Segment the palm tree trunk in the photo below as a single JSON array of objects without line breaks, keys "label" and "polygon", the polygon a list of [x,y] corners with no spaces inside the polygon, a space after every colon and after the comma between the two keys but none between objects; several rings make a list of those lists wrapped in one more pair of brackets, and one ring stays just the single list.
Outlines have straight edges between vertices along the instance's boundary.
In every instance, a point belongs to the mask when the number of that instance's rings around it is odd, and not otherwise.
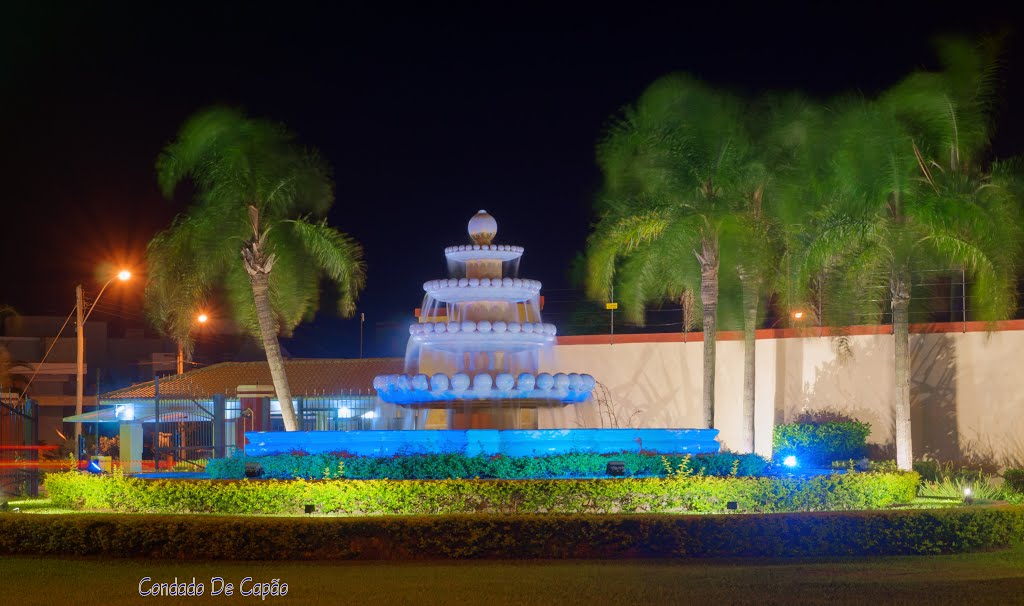
[{"label": "palm tree trunk", "polygon": [[909,309],[910,299],[909,282],[901,277],[895,279],[891,287],[895,357],[895,437],[897,466],[903,470],[912,470],[913,456],[911,430],[910,370],[909,337]]},{"label": "palm tree trunk", "polygon": [[741,452],[748,453],[754,452],[755,442],[755,410],[756,360],[756,330],[757,324],[759,288],[757,283],[754,279],[747,277],[743,282],[744,330],[744,381],[742,414],[743,418]]},{"label": "palm tree trunk", "polygon": [[713,243],[704,240],[702,244],[702,254],[698,255],[702,267],[701,288],[701,297],[703,308],[703,384],[702,388],[703,424],[705,428],[713,428],[715,415],[715,385],[718,285],[718,263],[717,250]]},{"label": "palm tree trunk", "polygon": [[250,274],[258,322],[260,329],[262,342],[267,358],[269,368],[277,396],[281,409],[282,417],[286,431],[298,431],[298,424],[293,406],[289,383],[286,374],[277,337],[277,328],[273,317],[268,294],[269,276],[262,272]]}]

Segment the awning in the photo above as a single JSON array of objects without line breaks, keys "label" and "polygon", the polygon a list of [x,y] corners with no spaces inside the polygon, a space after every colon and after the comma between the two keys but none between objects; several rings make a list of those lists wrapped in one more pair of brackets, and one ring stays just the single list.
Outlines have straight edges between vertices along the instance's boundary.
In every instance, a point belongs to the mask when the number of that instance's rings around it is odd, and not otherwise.
[{"label": "awning", "polygon": [[[96,411],[65,417],[64,422],[81,423],[153,422],[157,419],[154,403],[127,403],[114,406],[106,406]],[[177,403],[170,403],[160,406],[160,422],[171,422],[210,421],[211,417],[205,409],[194,405]]]},{"label": "awning", "polygon": [[123,420],[117,417],[117,411],[113,408],[106,408],[99,410],[70,416],[62,418],[64,422],[81,423],[115,423]]}]

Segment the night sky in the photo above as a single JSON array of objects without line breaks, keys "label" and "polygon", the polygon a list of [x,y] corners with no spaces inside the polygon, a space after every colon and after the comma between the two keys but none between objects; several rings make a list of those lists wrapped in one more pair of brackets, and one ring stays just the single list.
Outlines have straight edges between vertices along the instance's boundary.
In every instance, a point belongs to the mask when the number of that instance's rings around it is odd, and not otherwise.
[{"label": "night sky", "polygon": [[[742,93],[796,89],[820,98],[855,89],[871,95],[915,68],[935,65],[929,39],[941,31],[974,34],[1017,25],[997,8],[962,10],[839,14],[760,12],[724,6],[719,14],[645,9],[641,19],[623,2],[617,13],[526,13],[519,3],[487,3],[487,9],[410,11],[394,5],[372,15],[345,9],[302,10],[294,3],[276,3],[273,13],[248,5],[211,9],[178,4],[99,9],[82,5],[69,8],[8,8],[0,26],[0,111],[4,270],[0,302],[14,305],[21,313],[65,315],[72,310],[76,282],[96,292],[95,267],[108,260],[140,268],[147,240],[189,202],[185,196],[167,202],[157,191],[153,166],[158,152],[191,112],[217,102],[245,108],[250,114],[283,121],[308,145],[318,148],[334,168],[337,201],[328,221],[364,244],[369,280],[359,305],[367,318],[366,355],[397,354],[376,324],[407,323],[422,299],[422,282],[445,274],[443,247],[466,242],[465,223],[481,207],[499,219],[499,242],[526,246],[520,275],[541,280],[548,299],[580,298],[567,279],[568,262],[584,245],[600,180],[593,149],[607,120],[659,76],[679,69]],[[1024,153],[1024,124],[1018,110],[1024,100],[1024,54],[1019,30],[1008,48],[995,150],[1001,156]],[[293,356],[355,356],[358,351],[358,320],[337,320],[327,299],[316,322],[285,343]],[[107,293],[96,314],[122,327],[141,324],[140,283]]]}]

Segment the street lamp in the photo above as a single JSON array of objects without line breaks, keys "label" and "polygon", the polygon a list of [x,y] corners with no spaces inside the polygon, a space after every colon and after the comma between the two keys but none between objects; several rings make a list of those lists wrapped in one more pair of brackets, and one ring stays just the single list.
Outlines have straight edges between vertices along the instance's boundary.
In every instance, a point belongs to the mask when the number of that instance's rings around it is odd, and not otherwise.
[{"label": "street lamp", "polygon": [[[88,310],[85,310],[83,288],[81,284],[76,285],[76,326],[77,348],[76,391],[76,406],[75,411],[76,417],[82,414],[83,406],[84,382],[84,325],[107,287],[116,280],[127,281],[132,277],[129,270],[121,270],[104,284],[94,300]],[[74,431],[74,447],[77,453],[81,432],[81,422],[76,420]]]},{"label": "street lamp", "polygon": [[[181,340],[179,340],[177,344],[177,348],[176,371],[178,375],[184,374],[184,352]],[[209,317],[205,312],[201,312],[196,316],[195,321],[202,325],[209,321]]]}]

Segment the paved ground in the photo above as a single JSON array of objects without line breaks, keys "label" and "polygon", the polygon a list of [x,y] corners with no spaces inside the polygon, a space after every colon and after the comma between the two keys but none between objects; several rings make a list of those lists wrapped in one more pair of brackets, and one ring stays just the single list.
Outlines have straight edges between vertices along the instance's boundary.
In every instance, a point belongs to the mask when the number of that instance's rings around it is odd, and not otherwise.
[{"label": "paved ground", "polygon": [[[261,598],[239,596],[239,582],[247,576],[266,583],[276,579],[288,584],[288,596],[266,598],[265,602],[285,604],[362,604],[471,605],[556,604],[563,605],[638,604],[652,606],[666,604],[826,604],[833,606],[848,604],[1024,604],[1024,544],[1009,550],[956,556],[902,557],[817,560],[752,560],[483,562],[378,563],[294,562],[178,562],[127,560],[110,561],[73,559],[0,558],[0,604],[24,605],[65,603],[114,605],[139,603],[250,604]],[[139,596],[139,581],[147,576],[158,582],[192,581],[204,583],[204,596],[188,599]],[[211,596],[211,579],[215,575],[235,584],[235,597]]]}]

